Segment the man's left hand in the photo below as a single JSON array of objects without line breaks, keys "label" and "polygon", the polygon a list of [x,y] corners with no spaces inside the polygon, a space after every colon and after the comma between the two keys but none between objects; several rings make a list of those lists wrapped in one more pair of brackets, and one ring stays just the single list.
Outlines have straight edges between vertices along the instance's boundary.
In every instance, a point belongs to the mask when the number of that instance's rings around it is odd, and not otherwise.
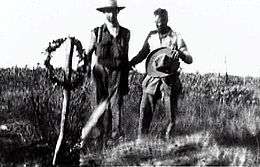
[{"label": "man's left hand", "polygon": [[179,59],[180,57],[180,53],[179,52],[181,51],[176,50],[172,50],[172,59],[175,60]]},{"label": "man's left hand", "polygon": [[183,54],[183,52],[179,50],[174,50],[173,53],[173,59],[176,60],[174,59],[179,59],[179,58],[183,60],[185,58],[185,54]]}]

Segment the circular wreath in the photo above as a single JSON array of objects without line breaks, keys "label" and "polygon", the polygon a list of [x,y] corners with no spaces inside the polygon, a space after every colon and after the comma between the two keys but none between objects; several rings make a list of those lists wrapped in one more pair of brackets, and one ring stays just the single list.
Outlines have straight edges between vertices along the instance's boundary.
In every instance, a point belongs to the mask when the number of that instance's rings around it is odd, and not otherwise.
[{"label": "circular wreath", "polygon": [[61,38],[54,40],[51,42],[49,42],[49,44],[47,48],[46,48],[44,52],[47,54],[47,57],[45,61],[44,62],[45,67],[47,68],[48,76],[52,83],[71,89],[75,89],[75,88],[83,83],[84,79],[85,70],[84,66],[82,67],[78,67],[76,71],[72,70],[72,74],[75,74],[75,76],[71,81],[71,83],[67,83],[59,78],[57,74],[55,74],[55,69],[51,63],[50,62],[52,57],[52,53],[56,51],[67,39],[70,39],[72,42],[72,46],[76,47],[77,53],[79,53],[75,56],[79,57],[80,60],[82,60],[84,56],[84,50],[80,41],[74,37],[64,37],[66,38]]}]

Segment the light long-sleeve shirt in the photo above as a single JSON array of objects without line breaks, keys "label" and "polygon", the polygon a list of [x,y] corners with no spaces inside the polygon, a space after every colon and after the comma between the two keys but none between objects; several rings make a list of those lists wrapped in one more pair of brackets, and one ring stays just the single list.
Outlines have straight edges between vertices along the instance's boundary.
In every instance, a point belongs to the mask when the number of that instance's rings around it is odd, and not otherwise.
[{"label": "light long-sleeve shirt", "polygon": [[[175,49],[179,51],[180,59],[186,63],[191,64],[193,60],[182,37],[178,33],[174,31],[169,27],[167,27],[169,31],[165,34],[162,34],[164,35],[159,34],[157,30],[153,31],[150,32],[147,37],[142,48],[136,56],[130,61],[130,66],[134,66],[142,61],[147,58],[148,54],[152,51],[161,47],[167,47],[173,49]],[[155,94],[156,91],[160,83],[163,83],[168,90],[168,86],[173,86],[177,79],[170,76],[163,79],[161,78],[157,78],[147,75],[144,80],[142,86],[143,84],[143,91],[147,93],[154,94]]]}]

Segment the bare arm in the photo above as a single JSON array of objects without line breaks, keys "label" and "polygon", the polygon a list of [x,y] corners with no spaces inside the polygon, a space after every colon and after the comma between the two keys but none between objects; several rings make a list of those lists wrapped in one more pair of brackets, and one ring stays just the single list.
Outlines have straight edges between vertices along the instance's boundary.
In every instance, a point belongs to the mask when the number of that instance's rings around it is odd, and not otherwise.
[{"label": "bare arm", "polygon": [[130,64],[130,68],[132,66],[134,66],[139,63],[143,61],[147,56],[150,52],[150,47],[148,41],[148,37],[149,39],[150,34],[149,34],[145,41],[143,46],[142,48],[136,56],[132,58],[132,59],[129,64]]},{"label": "bare arm", "polygon": [[[79,60],[78,65],[79,68],[82,68],[83,72],[86,72],[90,78],[91,70],[91,65],[92,59],[92,55],[95,49],[96,36],[95,35],[94,30],[91,31],[91,36],[88,47],[87,48],[84,52],[83,57]],[[81,64],[83,65],[80,65]]]}]

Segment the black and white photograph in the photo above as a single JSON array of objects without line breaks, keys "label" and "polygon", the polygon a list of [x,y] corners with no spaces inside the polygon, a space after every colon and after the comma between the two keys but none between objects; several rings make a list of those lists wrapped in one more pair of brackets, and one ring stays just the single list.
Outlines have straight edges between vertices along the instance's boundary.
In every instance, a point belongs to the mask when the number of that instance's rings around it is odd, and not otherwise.
[{"label": "black and white photograph", "polygon": [[260,0],[254,0],[91,0],[10,0],[1,2],[0,9],[0,140],[0,167],[80,167],[115,166],[260,166],[260,57],[259,53],[260,35],[260,23],[256,20],[260,13]]}]

